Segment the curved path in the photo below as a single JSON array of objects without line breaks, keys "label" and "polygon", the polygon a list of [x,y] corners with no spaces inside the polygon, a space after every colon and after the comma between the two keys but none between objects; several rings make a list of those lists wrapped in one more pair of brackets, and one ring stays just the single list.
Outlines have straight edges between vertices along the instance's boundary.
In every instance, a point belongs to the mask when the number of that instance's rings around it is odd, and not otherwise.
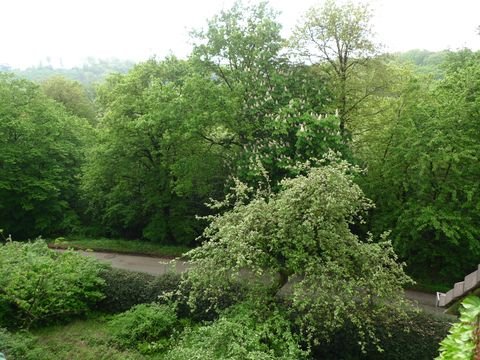
[{"label": "curved path", "polygon": [[[113,267],[133,271],[147,273],[153,275],[162,275],[168,272],[175,271],[173,272],[180,273],[185,271],[189,268],[187,262],[179,260],[175,260],[164,258],[145,256],[102,252],[77,250],[78,252],[84,255],[93,257],[100,261],[108,263]],[[57,249],[57,251],[64,251],[66,250]]]},{"label": "curved path", "polygon": [[[178,273],[186,271],[189,266],[186,261],[163,258],[135,255],[87,251],[78,251],[84,255],[94,257],[99,260],[108,263],[113,267],[133,271],[148,273],[154,275],[161,275],[171,271]],[[444,309],[436,307],[436,298],[435,294],[427,293],[411,290],[406,290],[405,293],[406,298],[416,302],[418,306],[428,312],[443,313]]]}]

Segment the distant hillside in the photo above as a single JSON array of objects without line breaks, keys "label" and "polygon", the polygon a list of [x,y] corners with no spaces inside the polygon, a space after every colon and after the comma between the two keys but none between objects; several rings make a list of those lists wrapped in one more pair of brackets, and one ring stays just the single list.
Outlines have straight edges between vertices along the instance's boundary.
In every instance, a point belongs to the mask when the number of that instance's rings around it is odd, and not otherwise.
[{"label": "distant hillside", "polygon": [[134,66],[134,62],[125,60],[113,59],[104,60],[104,59],[89,58],[85,64],[80,67],[66,68],[56,68],[49,65],[40,65],[22,70],[0,65],[0,71],[7,71],[12,72],[20,76],[36,82],[42,81],[57,75],[63,76],[69,79],[77,81],[88,87],[94,83],[99,82],[105,78],[108,74],[116,72],[121,73],[126,73]]},{"label": "distant hillside", "polygon": [[443,77],[444,71],[442,68],[442,64],[447,58],[451,52],[446,50],[435,52],[430,51],[426,50],[415,49],[405,52],[392,54],[394,58],[398,61],[405,63],[410,63],[414,65],[419,73],[430,74],[437,78]]}]

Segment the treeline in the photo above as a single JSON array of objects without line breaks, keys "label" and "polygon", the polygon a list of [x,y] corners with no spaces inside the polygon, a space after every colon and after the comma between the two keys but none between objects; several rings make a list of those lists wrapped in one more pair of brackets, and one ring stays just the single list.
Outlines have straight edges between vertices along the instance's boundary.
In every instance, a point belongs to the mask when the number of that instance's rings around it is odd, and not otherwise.
[{"label": "treeline", "polygon": [[[396,250],[418,277],[436,274],[449,281],[476,264],[480,251],[479,141],[480,127],[480,53],[464,50],[437,55],[416,53],[406,56],[381,54],[372,39],[369,23],[370,13],[364,6],[328,4],[308,11],[290,39],[282,38],[275,12],[265,4],[245,6],[240,3],[210,19],[206,28],[193,34],[194,49],[187,61],[172,57],[138,64],[126,74],[113,74],[96,88],[94,101],[80,84],[57,77],[35,84],[4,73],[0,78],[0,225],[17,239],[82,232],[87,234],[146,239],[168,243],[194,244],[206,223],[195,217],[212,214],[205,202],[225,197],[235,182],[275,193],[281,186],[281,180],[303,174],[306,161],[320,167],[324,156],[331,151],[366,170],[356,181],[377,206],[354,231],[360,234],[390,232]],[[418,58],[429,58],[431,70],[419,70]]]},{"label": "treeline", "polygon": [[0,65],[0,71],[13,73],[20,77],[33,81],[38,82],[44,81],[55,76],[61,76],[78,82],[87,87],[104,80],[110,73],[127,73],[134,65],[133,61],[128,61],[116,59],[100,59],[89,57],[82,66],[78,66],[70,68],[59,68],[52,65],[48,60],[46,64],[41,63],[36,66],[29,67],[24,69],[19,69],[4,65]]}]

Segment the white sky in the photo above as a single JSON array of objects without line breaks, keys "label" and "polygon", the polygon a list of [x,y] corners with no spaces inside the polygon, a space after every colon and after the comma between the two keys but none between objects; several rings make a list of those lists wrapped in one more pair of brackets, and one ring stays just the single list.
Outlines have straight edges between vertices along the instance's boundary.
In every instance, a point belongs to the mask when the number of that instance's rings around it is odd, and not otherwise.
[{"label": "white sky", "polygon": [[[188,33],[190,29],[204,26],[207,19],[223,8],[228,8],[234,0],[40,0],[0,0],[0,64],[7,64],[13,67],[25,67],[35,65],[50,56],[53,66],[62,64],[67,67],[79,65],[88,57],[130,59],[136,61],[144,60],[154,55],[161,57],[170,53],[184,57],[190,50]],[[417,48],[432,50],[451,49],[466,47],[476,50],[480,50],[480,37],[476,31],[480,23],[480,0],[370,0],[376,13],[373,24],[380,40],[388,51],[402,51]],[[314,0],[270,0],[270,4],[282,13],[279,19],[284,26],[285,36],[308,7],[318,2]]]}]

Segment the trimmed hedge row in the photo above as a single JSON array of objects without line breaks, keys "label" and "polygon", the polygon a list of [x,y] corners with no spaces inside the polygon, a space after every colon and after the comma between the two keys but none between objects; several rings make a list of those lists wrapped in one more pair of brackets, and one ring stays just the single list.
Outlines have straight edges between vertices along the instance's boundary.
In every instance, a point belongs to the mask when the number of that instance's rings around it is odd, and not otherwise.
[{"label": "trimmed hedge row", "polygon": [[[150,303],[159,301],[159,297],[165,293],[174,291],[179,289],[181,278],[180,274],[170,273],[159,276],[119,269],[110,268],[103,271],[100,275],[105,281],[105,285],[103,289],[105,298],[97,304],[96,309],[108,313],[117,313],[126,311],[136,305]],[[206,298],[198,300],[194,310],[190,309],[186,302],[188,297],[189,288],[184,286],[182,290],[182,295],[177,295],[176,298],[178,305],[178,316],[181,318],[189,318],[194,321],[212,321],[219,315],[213,311],[208,311],[211,307],[212,303],[210,299]],[[243,290],[241,285],[238,284],[230,289],[226,290],[224,296],[220,301],[219,308],[226,308],[234,304],[239,295]]]},{"label": "trimmed hedge row", "polygon": [[388,327],[383,324],[379,324],[377,328],[380,340],[381,352],[373,345],[369,346],[364,353],[362,353],[357,338],[352,330],[347,327],[344,328],[335,335],[330,343],[317,346],[313,349],[313,359],[327,360],[430,360],[438,356],[439,342],[446,336],[451,324],[450,320],[443,316],[434,315],[422,312],[418,313],[411,313],[407,320],[398,323],[393,327]]},{"label": "trimmed hedge row", "polygon": [[103,291],[106,297],[96,305],[98,310],[110,313],[116,313],[126,311],[136,305],[158,301],[159,297],[165,293],[175,290],[179,287],[180,281],[180,275],[172,273],[168,273],[161,276],[155,276],[147,274],[120,269],[111,268],[102,272],[100,275],[105,281],[105,285]]}]

